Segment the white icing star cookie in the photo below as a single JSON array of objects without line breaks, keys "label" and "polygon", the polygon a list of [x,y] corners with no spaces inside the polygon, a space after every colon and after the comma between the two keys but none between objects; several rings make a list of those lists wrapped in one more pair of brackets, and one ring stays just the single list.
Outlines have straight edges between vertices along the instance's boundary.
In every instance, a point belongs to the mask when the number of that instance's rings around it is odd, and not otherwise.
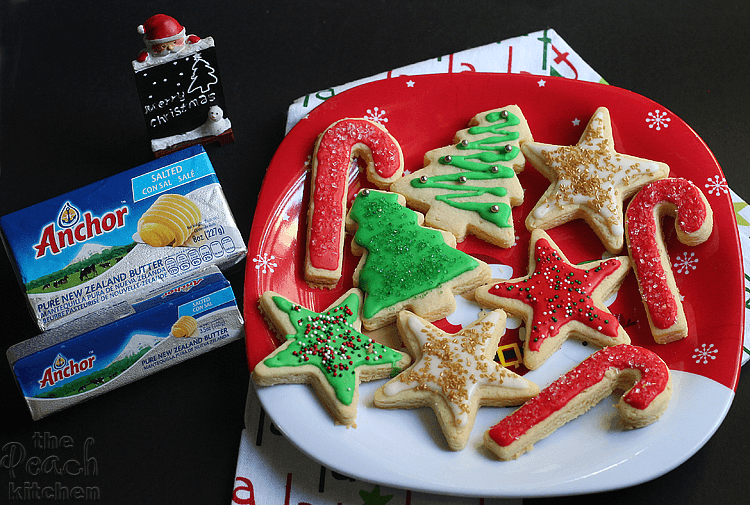
[{"label": "white icing star cookie", "polygon": [[606,108],[600,106],[591,118],[578,143],[573,146],[559,146],[526,141],[521,147],[524,154],[532,165],[552,182],[526,219],[527,229],[549,229],[577,218],[583,218],[600,238],[607,250],[614,254],[622,250],[624,239],[623,201],[650,182],[667,177],[670,169],[666,164],[615,152],[610,115]]},{"label": "white icing star cookie", "polygon": [[447,334],[424,319],[404,309],[398,314],[398,328],[407,349],[416,358],[411,366],[376,391],[374,401],[376,406],[384,408],[413,408],[428,406],[434,410],[451,450],[460,450],[464,448],[469,438],[479,406],[510,406],[519,405],[538,394],[539,389],[536,385],[493,361],[505,324],[506,316],[504,311],[496,310],[469,325],[457,334]]}]

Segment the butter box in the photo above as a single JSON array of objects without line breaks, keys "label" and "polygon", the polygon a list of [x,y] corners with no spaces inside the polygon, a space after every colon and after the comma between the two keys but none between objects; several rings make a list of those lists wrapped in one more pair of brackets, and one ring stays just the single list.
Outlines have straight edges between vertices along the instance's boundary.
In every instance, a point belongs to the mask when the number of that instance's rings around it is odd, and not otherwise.
[{"label": "butter box", "polygon": [[0,231],[32,314],[41,330],[50,329],[134,295],[154,283],[169,283],[213,264],[223,269],[240,262],[246,256],[246,248],[211,163],[202,146],[195,146],[158,159],[138,167],[0,218]]},{"label": "butter box", "polygon": [[37,419],[97,396],[242,337],[243,333],[243,320],[230,284],[217,267],[212,266],[187,276],[176,282],[152,285],[133,297],[62,325],[26,341],[14,345],[7,350],[7,357],[33,418]]}]

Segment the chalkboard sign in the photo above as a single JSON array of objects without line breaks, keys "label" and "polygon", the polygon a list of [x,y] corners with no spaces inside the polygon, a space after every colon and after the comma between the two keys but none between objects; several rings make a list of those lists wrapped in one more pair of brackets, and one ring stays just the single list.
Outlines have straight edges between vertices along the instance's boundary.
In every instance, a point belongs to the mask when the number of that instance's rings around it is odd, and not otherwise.
[{"label": "chalkboard sign", "polygon": [[162,63],[135,70],[136,83],[150,140],[174,136],[198,128],[206,122],[210,106],[219,106],[226,113],[225,100],[220,77],[215,47],[208,47],[201,50],[187,52],[185,56]]}]

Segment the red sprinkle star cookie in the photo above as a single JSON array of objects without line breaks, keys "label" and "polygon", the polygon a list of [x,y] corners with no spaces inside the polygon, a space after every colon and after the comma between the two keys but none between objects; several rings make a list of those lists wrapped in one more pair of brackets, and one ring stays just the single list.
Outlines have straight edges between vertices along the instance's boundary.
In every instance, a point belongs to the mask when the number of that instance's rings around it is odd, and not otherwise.
[{"label": "red sprinkle star cookie", "polygon": [[576,146],[560,146],[531,142],[524,142],[520,148],[532,165],[552,183],[527,217],[526,226],[530,231],[537,228],[549,229],[577,218],[583,218],[600,238],[607,250],[614,254],[622,250],[624,241],[623,201],[632,195],[649,182],[667,177],[670,169],[666,164],[615,152],[609,111],[603,107],[597,109]]},{"label": "red sprinkle star cookie", "polygon": [[619,288],[630,267],[629,257],[623,256],[590,262],[579,266],[571,264],[544,230],[534,230],[531,235],[529,273],[524,277],[482,286],[475,291],[475,298],[480,305],[494,309],[501,308],[525,320],[526,334],[524,345],[524,363],[528,369],[537,369],[557,350],[569,336],[603,347],[630,343],[630,338],[602,302]]},{"label": "red sprinkle star cookie", "polygon": [[285,342],[256,366],[251,375],[258,386],[310,383],[326,407],[338,422],[345,425],[352,425],[356,418],[360,382],[386,378],[399,372],[411,362],[410,356],[387,347],[360,333],[362,293],[354,287],[322,312],[316,312],[293,302],[273,292],[265,292],[259,302],[259,307],[275,332],[286,338]]},{"label": "red sprinkle star cookie", "polygon": [[413,408],[428,406],[434,409],[451,450],[457,451],[464,448],[469,438],[479,406],[517,406],[538,394],[539,389],[535,384],[494,362],[493,358],[504,330],[506,317],[502,310],[497,310],[474,322],[456,334],[448,334],[411,312],[404,310],[399,313],[397,325],[405,345],[411,354],[415,355],[415,361],[410,367],[375,392],[374,402],[376,406],[384,408]]}]

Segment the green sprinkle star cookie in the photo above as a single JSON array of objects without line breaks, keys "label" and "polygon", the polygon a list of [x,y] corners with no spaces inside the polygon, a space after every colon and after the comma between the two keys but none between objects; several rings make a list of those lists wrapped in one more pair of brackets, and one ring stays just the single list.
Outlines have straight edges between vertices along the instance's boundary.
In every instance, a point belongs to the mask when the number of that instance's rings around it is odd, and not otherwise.
[{"label": "green sprinkle star cookie", "polygon": [[302,306],[274,292],[266,292],[260,297],[259,305],[271,328],[286,341],[257,365],[251,375],[258,386],[269,386],[279,384],[311,384],[322,402],[338,423],[350,426],[356,420],[359,382],[391,377],[410,364],[410,356],[387,347],[360,333],[361,321],[360,315],[363,297],[361,292],[354,287],[321,313]]}]

